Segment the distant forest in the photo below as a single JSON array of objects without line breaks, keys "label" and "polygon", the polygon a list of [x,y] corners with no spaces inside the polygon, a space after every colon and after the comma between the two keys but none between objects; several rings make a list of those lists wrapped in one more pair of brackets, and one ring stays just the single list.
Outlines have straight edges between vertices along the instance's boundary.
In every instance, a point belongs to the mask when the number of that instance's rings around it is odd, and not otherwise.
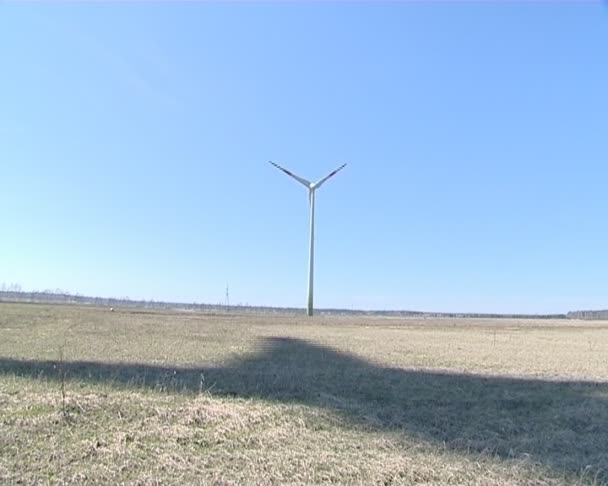
[{"label": "distant forest", "polygon": [[577,311],[572,311],[567,313],[567,317],[571,319],[597,320],[608,320],[608,310],[581,310]]},{"label": "distant forest", "polygon": [[[92,297],[69,293],[61,290],[25,291],[17,284],[0,284],[0,302],[71,304],[113,307],[132,307],[154,309],[165,309],[218,312],[286,313],[291,314],[305,314],[305,308],[272,307],[262,306],[166,302],[151,300],[132,300],[127,297],[121,298],[112,298]],[[446,313],[436,312],[376,310],[330,309],[318,309],[316,314],[325,315],[366,315],[373,316],[434,318],[438,317],[465,318],[529,318],[540,319],[563,318],[593,320],[608,319],[608,310],[600,310],[572,311],[565,314],[508,314],[486,313]]]}]

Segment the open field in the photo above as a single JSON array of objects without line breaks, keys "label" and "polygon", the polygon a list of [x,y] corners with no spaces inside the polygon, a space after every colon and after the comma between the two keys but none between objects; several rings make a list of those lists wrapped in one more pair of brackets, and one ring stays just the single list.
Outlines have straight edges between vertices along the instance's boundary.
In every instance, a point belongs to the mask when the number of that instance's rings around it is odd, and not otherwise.
[{"label": "open field", "polygon": [[576,321],[405,319],[228,315],[100,309],[71,306],[0,304],[0,483],[50,483],[73,482],[124,483],[285,484],[294,483],[395,484],[608,484],[608,323]]}]

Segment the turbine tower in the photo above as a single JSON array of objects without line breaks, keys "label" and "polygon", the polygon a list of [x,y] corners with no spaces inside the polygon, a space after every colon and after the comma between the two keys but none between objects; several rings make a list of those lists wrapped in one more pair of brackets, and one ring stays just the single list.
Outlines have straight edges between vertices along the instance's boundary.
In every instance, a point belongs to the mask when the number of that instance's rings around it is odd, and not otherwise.
[{"label": "turbine tower", "polygon": [[274,166],[306,187],[309,192],[310,216],[310,229],[309,252],[308,296],[307,311],[308,316],[313,316],[313,294],[314,272],[314,222],[315,200],[315,191],[320,188],[323,184],[346,166],[348,164],[344,164],[317,182],[313,183],[296,175],[284,168],[273,162],[269,162]]}]

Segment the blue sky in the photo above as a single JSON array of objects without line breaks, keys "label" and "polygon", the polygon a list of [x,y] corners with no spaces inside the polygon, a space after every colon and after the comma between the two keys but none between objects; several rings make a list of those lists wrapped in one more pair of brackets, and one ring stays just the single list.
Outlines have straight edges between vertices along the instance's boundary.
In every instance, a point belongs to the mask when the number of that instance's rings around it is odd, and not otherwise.
[{"label": "blue sky", "polygon": [[221,303],[228,283],[233,303],[304,307],[306,301],[308,212],[306,190],[266,163],[273,159],[307,178],[318,179],[345,161],[350,165],[317,193],[316,307],[496,312],[551,312],[608,307],[608,227],[606,221],[608,77],[608,10],[603,3],[343,3],[94,3],[0,3],[0,282],[16,282],[28,289],[58,288],[90,295]]}]

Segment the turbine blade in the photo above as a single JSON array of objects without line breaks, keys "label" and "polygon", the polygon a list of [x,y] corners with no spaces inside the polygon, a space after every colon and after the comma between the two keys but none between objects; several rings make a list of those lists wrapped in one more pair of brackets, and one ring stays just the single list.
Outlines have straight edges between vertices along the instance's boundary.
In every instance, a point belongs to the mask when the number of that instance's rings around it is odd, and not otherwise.
[{"label": "turbine blade", "polygon": [[329,174],[316,183],[315,184],[315,189],[318,188],[329,179],[332,177],[345,167],[347,164],[345,163]]},{"label": "turbine blade", "polygon": [[288,170],[275,163],[271,161],[269,161],[269,163],[297,181],[304,185],[308,188],[310,188],[311,183],[309,181],[294,174]]}]

